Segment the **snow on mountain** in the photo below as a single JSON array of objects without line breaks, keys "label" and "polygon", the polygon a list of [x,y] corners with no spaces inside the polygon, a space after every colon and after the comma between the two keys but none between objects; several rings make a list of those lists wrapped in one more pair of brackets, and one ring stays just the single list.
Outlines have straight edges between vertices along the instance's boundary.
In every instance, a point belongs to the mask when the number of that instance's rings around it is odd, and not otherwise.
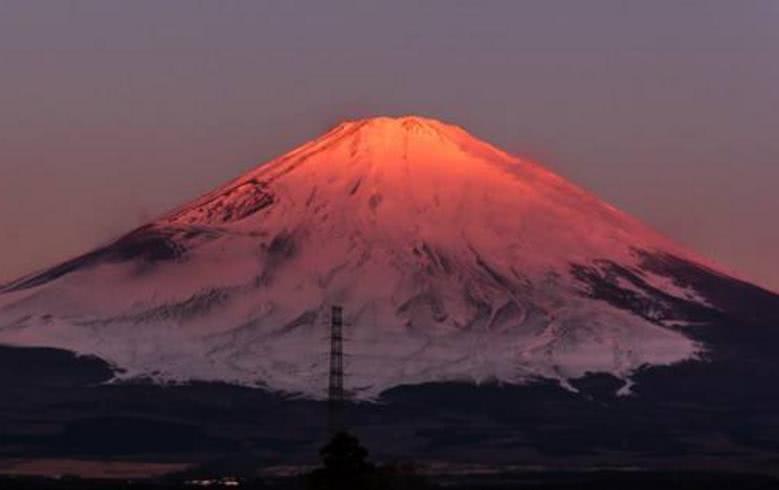
[{"label": "snow on mountain", "polygon": [[[700,261],[632,218],[536,164],[516,158],[476,138],[457,126],[419,117],[381,118],[348,122],[106,246],[41,273],[29,276],[0,288],[0,344],[59,347],[103,358],[117,367],[117,378],[149,377],[161,381],[211,380],[252,385],[315,397],[323,396],[326,390],[329,306],[343,304],[346,315],[346,386],[357,398],[372,398],[392,386],[437,381],[459,381],[520,383],[550,377],[564,384],[589,372],[610,373],[629,382],[630,374],[644,365],[665,365],[697,357],[703,348],[686,337],[662,302],[669,297],[705,305],[702,295],[672,279],[641,267],[642,254],[660,253]],[[615,285],[634,302],[650,305],[638,312],[593,297],[584,276],[603,273],[616,266],[630,273],[612,277]]]}]

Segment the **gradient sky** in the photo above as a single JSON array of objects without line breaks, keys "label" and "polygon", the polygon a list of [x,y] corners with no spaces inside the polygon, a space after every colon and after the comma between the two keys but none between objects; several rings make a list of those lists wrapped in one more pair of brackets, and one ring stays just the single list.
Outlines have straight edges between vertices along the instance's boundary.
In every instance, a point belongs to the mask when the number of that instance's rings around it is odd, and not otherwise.
[{"label": "gradient sky", "polygon": [[311,138],[341,120],[377,115],[420,114],[453,122],[514,153],[529,156],[743,276],[779,291],[779,0],[525,1],[328,2],[67,1],[0,1],[0,283],[91,248]]}]

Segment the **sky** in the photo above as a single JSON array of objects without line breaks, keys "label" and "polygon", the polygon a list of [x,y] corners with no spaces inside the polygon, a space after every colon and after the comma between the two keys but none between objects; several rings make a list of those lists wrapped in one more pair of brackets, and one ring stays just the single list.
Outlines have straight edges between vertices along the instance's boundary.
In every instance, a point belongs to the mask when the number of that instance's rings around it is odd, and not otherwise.
[{"label": "sky", "polygon": [[229,1],[0,1],[0,283],[93,248],[313,137],[341,121],[378,115],[417,114],[455,123],[508,151],[536,160],[743,277],[779,292],[779,0],[527,1]]}]

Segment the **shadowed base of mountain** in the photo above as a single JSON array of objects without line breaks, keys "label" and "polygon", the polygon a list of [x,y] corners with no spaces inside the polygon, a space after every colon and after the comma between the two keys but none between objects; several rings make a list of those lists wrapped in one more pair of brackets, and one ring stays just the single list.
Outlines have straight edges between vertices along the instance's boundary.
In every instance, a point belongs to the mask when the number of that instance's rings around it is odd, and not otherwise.
[{"label": "shadowed base of mountain", "polygon": [[[571,382],[577,392],[564,389],[550,380],[524,386],[487,384],[445,383],[398,387],[385,392],[378,403],[350,404],[344,414],[350,431],[357,435],[378,462],[400,460],[453,465],[479,464],[567,469],[605,467],[627,468],[727,470],[779,474],[779,395],[774,384],[779,377],[779,296],[667,256],[645,256],[645,268],[671,276],[717,301],[718,309],[689,309],[683,301],[669,304],[698,324],[682,330],[707,348],[704,360],[643,369],[634,375],[633,396],[616,395],[623,382],[609,375],[589,375]],[[0,459],[93,459],[190,464],[224,473],[251,473],[259,467],[314,464],[326,433],[327,404],[226,384],[157,385],[152,383],[109,383],[113,369],[101,360],[54,349],[0,347]],[[624,308],[627,303],[640,315],[641,299],[615,287],[615,275],[641,286],[633,271],[603,262],[596,268],[579,268],[582,280],[591,286],[592,296]]]},{"label": "shadowed base of mountain", "polygon": [[[349,424],[378,461],[396,460],[439,461],[456,464],[538,465],[551,468],[621,467],[730,469],[774,473],[779,464],[779,400],[773,387],[779,368],[773,349],[779,339],[775,329],[750,324],[749,345],[745,346],[743,332],[732,325],[710,325],[693,330],[697,338],[714,341],[719,347],[713,359],[645,370],[636,375],[635,396],[619,397],[615,394],[622,382],[607,375],[591,375],[573,383],[580,393],[568,391],[549,381],[524,386],[455,384],[431,384],[396,388],[385,393],[378,404],[351,404],[346,412]],[[0,352],[0,434],[0,458],[48,458],[123,459],[216,465],[225,470],[247,471],[261,466],[310,464],[316,461],[317,451],[325,437],[326,404],[228,385],[197,383],[179,386],[162,386],[144,383],[102,384],[111,377],[110,367],[98,359],[75,356],[59,350],[1,347]]]}]

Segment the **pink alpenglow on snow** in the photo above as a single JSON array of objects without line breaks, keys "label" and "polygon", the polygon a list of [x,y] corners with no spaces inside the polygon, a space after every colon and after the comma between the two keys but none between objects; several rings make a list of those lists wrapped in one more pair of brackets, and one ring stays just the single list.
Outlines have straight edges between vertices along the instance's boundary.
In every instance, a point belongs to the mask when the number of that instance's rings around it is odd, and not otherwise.
[{"label": "pink alpenglow on snow", "polygon": [[343,304],[346,315],[347,387],[356,398],[370,399],[397,385],[447,381],[525,383],[542,378],[553,379],[572,389],[569,380],[591,373],[608,373],[624,380],[627,394],[632,372],[646,365],[666,365],[695,358],[702,350],[673,319],[640,315],[594,297],[574,272],[577,265],[597,267],[604,260],[640,275],[642,281],[673,297],[705,303],[697,292],[640,267],[642,253],[664,253],[700,263],[700,259],[630,217],[537,164],[520,159],[474,137],[460,127],[421,117],[376,118],[346,123],[100,249],[0,288],[0,343],[55,347],[100,357],[115,365],[117,379],[148,377],[162,382],[221,381],[319,397],[325,396],[327,373],[327,323],[330,304]]}]

